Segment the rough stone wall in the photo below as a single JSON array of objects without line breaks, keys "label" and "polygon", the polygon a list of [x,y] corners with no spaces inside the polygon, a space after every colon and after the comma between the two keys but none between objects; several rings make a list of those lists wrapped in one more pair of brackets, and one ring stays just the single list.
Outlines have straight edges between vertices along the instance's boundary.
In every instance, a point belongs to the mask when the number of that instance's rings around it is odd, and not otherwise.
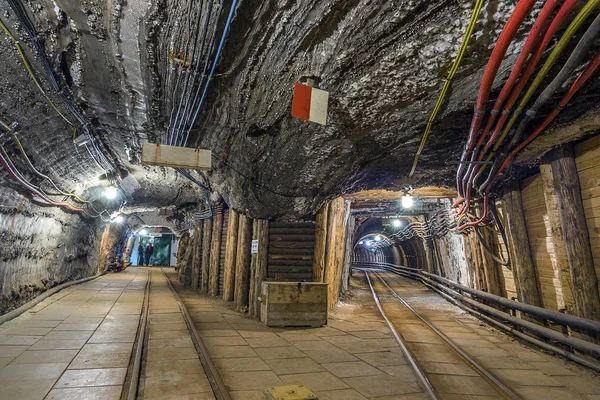
[{"label": "rough stone wall", "polygon": [[97,266],[97,259],[93,250],[100,232],[94,223],[82,220],[79,216],[65,213],[54,207],[42,207],[34,204],[27,198],[6,185],[4,180],[0,179],[0,264],[0,315],[23,304],[42,292],[65,281],[77,279],[93,275]]}]

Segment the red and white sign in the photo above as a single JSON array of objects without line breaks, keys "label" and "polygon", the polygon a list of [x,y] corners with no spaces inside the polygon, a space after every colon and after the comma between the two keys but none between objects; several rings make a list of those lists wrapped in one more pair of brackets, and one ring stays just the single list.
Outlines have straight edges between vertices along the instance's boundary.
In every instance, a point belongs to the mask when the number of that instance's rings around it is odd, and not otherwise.
[{"label": "red and white sign", "polygon": [[297,82],[294,87],[294,92],[292,108],[292,116],[305,120],[325,125],[327,120],[328,99],[329,93],[326,91],[311,87]]}]

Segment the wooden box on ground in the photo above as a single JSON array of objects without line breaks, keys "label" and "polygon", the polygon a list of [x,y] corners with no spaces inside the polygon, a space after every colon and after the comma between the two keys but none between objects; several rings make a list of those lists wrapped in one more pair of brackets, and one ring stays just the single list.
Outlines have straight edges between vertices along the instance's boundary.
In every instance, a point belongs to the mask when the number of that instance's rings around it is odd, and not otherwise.
[{"label": "wooden box on ground", "polygon": [[261,321],[268,326],[305,326],[318,327],[327,324],[327,294],[328,288],[326,283],[304,282],[262,282],[261,305]]}]

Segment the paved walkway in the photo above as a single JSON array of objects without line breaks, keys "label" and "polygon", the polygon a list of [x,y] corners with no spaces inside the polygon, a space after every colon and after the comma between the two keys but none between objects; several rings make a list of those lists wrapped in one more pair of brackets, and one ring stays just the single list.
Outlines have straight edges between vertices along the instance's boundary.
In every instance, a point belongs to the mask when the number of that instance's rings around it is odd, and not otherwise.
[{"label": "paved walkway", "polygon": [[48,298],[29,311],[0,327],[0,396],[1,400],[83,399],[119,400],[139,322],[148,270],[141,268],[131,268],[119,274],[109,274],[92,281],[66,289]]},{"label": "paved walkway", "polygon": [[[263,391],[265,387],[293,384],[303,384],[313,391],[320,400],[424,400],[429,398],[419,386],[417,379],[373,302],[370,291],[361,279],[354,279],[353,283],[358,286],[351,299],[339,305],[330,315],[328,326],[320,328],[277,329],[267,327],[230,309],[230,305],[218,299],[200,295],[193,291],[178,289],[225,383],[236,400],[264,400]],[[532,349],[490,328],[421,286],[403,282],[393,285],[415,307],[473,357],[500,377],[504,383],[513,388],[525,399],[539,400],[568,399],[600,400],[600,382],[597,375],[564,360]],[[489,395],[481,394],[471,371],[463,370],[446,356],[447,348],[438,348],[429,332],[422,332],[416,326],[413,334],[406,333],[405,340],[412,342],[417,350],[415,355],[429,376],[447,387],[442,398],[451,400],[468,399],[492,399]],[[405,312],[398,306],[398,317]],[[385,302],[395,301],[390,297]]]},{"label": "paved walkway", "polygon": [[210,400],[214,399],[211,387],[199,359],[183,316],[163,273],[160,269],[151,269],[152,277],[149,312],[149,324],[146,333],[148,337],[146,361],[143,368],[140,393],[144,399],[160,399],[164,400],[177,399]]}]

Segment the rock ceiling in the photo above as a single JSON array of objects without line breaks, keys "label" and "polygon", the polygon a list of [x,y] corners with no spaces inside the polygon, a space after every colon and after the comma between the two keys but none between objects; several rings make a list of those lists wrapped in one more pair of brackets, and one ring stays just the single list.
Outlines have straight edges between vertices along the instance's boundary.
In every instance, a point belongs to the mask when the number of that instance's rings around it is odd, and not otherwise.
[{"label": "rock ceiling", "polygon": [[[460,42],[473,6],[472,1],[240,0],[198,117],[192,118],[200,98],[197,83],[209,71],[231,7],[231,1],[181,0],[55,0],[21,0],[38,33],[50,66],[63,92],[82,116],[98,146],[124,180],[122,186],[131,207],[157,207],[185,203],[201,197],[195,186],[171,169],[141,167],[139,152],[144,141],[168,143],[171,136],[189,136],[188,145],[213,150],[214,171],[197,178],[212,188],[213,198],[223,197],[230,206],[256,217],[301,217],[312,214],[325,199],[364,189],[397,188],[403,184],[426,122]],[[104,170],[85,148],[73,145],[73,129],[45,100],[27,72],[10,38],[0,31],[0,120],[19,123],[19,135],[36,165],[67,188],[90,194]],[[485,5],[469,48],[422,157],[414,184],[451,187],[472,114],[482,73],[493,45],[516,2],[489,0]],[[290,117],[293,83],[304,77],[315,77],[321,88],[330,92],[328,126],[312,124]],[[44,89],[69,121],[75,120],[50,83],[30,37],[6,0],[0,0],[0,17],[19,41]],[[580,115],[597,116],[594,107],[600,95],[597,78],[556,121],[557,129],[569,125]],[[541,5],[537,5],[505,57],[491,98],[506,77]],[[529,148],[526,165],[532,165],[543,150],[562,140],[559,132],[550,144]],[[599,128],[597,121],[566,136],[572,139]],[[2,174],[3,185],[12,183]]]}]

